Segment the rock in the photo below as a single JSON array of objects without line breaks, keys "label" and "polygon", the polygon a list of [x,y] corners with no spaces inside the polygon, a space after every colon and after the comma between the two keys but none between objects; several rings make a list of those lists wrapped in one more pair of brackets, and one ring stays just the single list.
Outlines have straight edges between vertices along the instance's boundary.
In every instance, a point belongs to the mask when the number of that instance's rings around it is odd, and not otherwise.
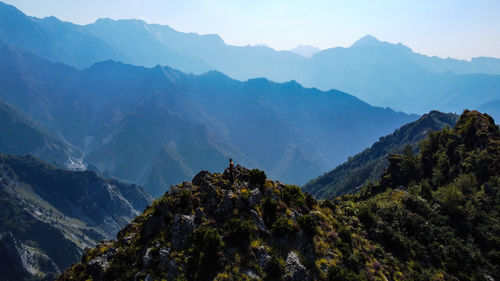
[{"label": "rock", "polygon": [[189,242],[189,235],[193,232],[195,227],[194,220],[194,215],[182,215],[176,214],[174,217],[174,221],[170,230],[171,236],[171,245],[174,250],[179,250],[185,247]]},{"label": "rock", "polygon": [[218,195],[216,187],[209,183],[209,184],[204,185],[202,188],[202,190],[205,194],[206,195],[207,207],[215,207],[218,203],[219,202]]},{"label": "rock", "polygon": [[17,240],[11,232],[0,234],[0,280],[23,280],[32,279],[33,276],[37,281],[43,271],[50,280],[50,276],[54,276],[60,271],[52,259],[45,254],[40,252],[36,249],[26,246],[19,240]]},{"label": "rock", "polygon": [[160,262],[160,266],[162,266],[166,265],[169,260],[170,254],[170,250],[167,248],[161,248],[159,251]]},{"label": "rock", "polygon": [[204,219],[205,214],[204,214],[203,210],[199,207],[195,209],[195,223],[198,225],[202,223]]},{"label": "rock", "polygon": [[152,266],[153,257],[152,256],[152,251],[154,248],[152,247],[147,249],[143,257],[143,268],[148,268]]},{"label": "rock", "polygon": [[107,252],[94,258],[88,262],[88,265],[91,269],[92,267],[91,272],[95,272],[99,274],[100,274],[106,271],[109,266],[110,262],[109,261],[115,252],[111,251],[107,251]]},{"label": "rock", "polygon": [[290,281],[303,281],[310,280],[306,268],[302,265],[298,256],[295,252],[291,251],[288,255],[286,261],[285,271],[286,275],[285,280]]},{"label": "rock", "polygon": [[266,268],[268,264],[271,259],[271,257],[264,246],[261,246],[256,249],[256,253],[257,261],[258,265],[264,269]]},{"label": "rock", "polygon": [[269,234],[269,230],[267,228],[264,222],[257,212],[255,210],[251,210],[250,213],[254,222],[258,229],[260,231],[264,233]]},{"label": "rock", "polygon": [[179,268],[177,265],[176,261],[173,259],[171,259],[169,264],[167,272],[167,280],[174,280],[180,273]]},{"label": "rock", "polygon": [[262,199],[262,195],[258,188],[252,190],[249,199],[249,206],[252,208],[256,205],[260,203]]},{"label": "rock", "polygon": [[253,270],[249,269],[246,270],[244,270],[243,273],[249,277],[251,279],[260,280],[259,274],[258,276]]},{"label": "rock", "polygon": [[216,213],[220,214],[224,214],[232,211],[234,206],[233,202],[234,200],[235,195],[231,190],[227,190],[224,197],[223,201],[221,205],[216,211]]},{"label": "rock", "polygon": [[193,184],[199,186],[203,186],[209,182],[211,174],[210,172],[204,170],[204,171],[199,172],[193,179],[192,182]]}]

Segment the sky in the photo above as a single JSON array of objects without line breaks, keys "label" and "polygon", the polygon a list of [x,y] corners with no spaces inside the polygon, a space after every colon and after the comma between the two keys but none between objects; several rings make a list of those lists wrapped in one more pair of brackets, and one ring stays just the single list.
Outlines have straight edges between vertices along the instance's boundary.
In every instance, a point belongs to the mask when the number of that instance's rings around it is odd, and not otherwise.
[{"label": "sky", "polygon": [[135,18],[142,19],[149,23],[165,24],[179,31],[220,35],[227,44],[241,46],[263,44],[278,50],[291,49],[299,45],[311,45],[323,49],[340,46],[346,47],[365,35],[370,34],[381,40],[396,43],[400,42],[410,47],[416,52],[433,56],[469,59],[473,57],[486,56],[500,58],[500,0],[343,0],[153,0],[2,0],[7,3],[14,5],[28,15],[38,17],[55,16],[62,20],[82,24],[92,23],[99,18],[126,19]]}]

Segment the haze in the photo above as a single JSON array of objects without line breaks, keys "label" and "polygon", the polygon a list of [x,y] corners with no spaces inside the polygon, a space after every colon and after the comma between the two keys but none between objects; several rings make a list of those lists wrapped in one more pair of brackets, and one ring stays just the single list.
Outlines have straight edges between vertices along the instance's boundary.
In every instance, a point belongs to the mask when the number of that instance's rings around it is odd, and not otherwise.
[{"label": "haze", "polygon": [[55,16],[63,20],[83,24],[92,23],[97,19],[106,17],[115,19],[138,18],[151,23],[165,24],[184,32],[196,32],[202,34],[215,33],[220,35],[228,44],[241,46],[263,44],[279,50],[284,49],[291,49],[299,45],[312,45],[323,49],[338,46],[348,46],[364,35],[371,34],[382,40],[394,43],[401,42],[422,54],[465,59],[482,56],[500,57],[500,1],[488,0],[468,1],[464,0],[420,1],[373,1],[365,0],[343,1],[321,0],[303,1],[299,0],[253,1],[215,0],[187,1],[159,0],[88,0],[84,1],[74,0],[65,1],[53,0],[6,0],[28,14],[36,17]]}]

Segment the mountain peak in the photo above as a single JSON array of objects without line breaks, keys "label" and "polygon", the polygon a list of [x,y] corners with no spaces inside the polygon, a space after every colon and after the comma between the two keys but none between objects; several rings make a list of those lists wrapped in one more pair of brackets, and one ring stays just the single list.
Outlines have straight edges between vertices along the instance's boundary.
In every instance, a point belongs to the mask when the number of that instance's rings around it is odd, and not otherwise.
[{"label": "mountain peak", "polygon": [[351,48],[360,47],[379,47],[384,46],[388,44],[387,42],[383,42],[379,40],[375,37],[371,35],[367,35],[361,38],[351,45]]},{"label": "mountain peak", "polygon": [[292,52],[307,58],[309,58],[313,56],[317,53],[321,51],[322,50],[318,48],[313,46],[307,45],[298,45],[298,46],[290,50],[290,52]]}]

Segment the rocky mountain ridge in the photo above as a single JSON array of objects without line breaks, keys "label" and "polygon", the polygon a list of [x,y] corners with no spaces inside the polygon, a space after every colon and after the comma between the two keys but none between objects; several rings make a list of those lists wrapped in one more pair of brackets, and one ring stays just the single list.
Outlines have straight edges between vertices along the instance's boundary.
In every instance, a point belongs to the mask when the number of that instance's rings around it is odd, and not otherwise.
[{"label": "rocky mountain ridge", "polygon": [[150,206],[137,218],[118,233],[117,240],[105,241],[84,253],[82,260],[59,276],[58,280],[326,280],[494,280],[500,278],[498,232],[500,226],[498,222],[500,175],[500,131],[491,117],[472,111],[465,111],[453,129],[446,129],[430,134],[416,155],[410,149],[390,158],[390,163],[379,182],[365,186],[361,192],[340,197],[333,201],[318,201],[294,186],[267,179],[262,171],[235,167],[232,177],[230,168],[221,173],[200,172],[192,180],[174,187]]}]

